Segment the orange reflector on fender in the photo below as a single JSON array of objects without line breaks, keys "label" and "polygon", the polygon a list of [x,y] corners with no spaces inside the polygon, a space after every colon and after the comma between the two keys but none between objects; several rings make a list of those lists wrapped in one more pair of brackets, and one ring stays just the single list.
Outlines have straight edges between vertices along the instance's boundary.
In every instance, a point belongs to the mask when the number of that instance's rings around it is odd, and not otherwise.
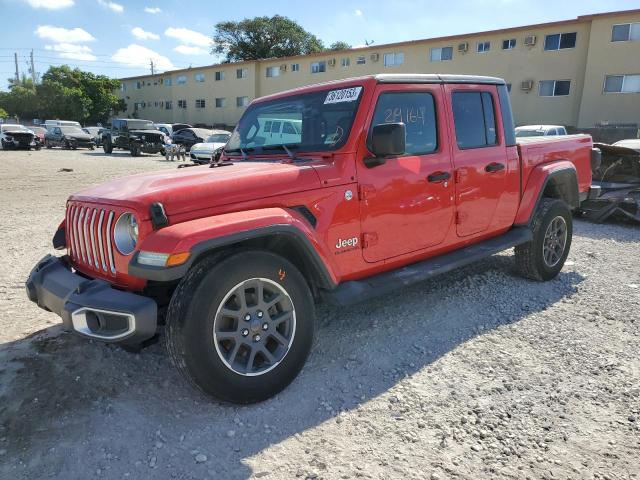
[{"label": "orange reflector on fender", "polygon": [[177,253],[171,254],[168,258],[166,262],[166,267],[180,265],[186,262],[190,256],[190,252],[184,252],[180,253]]}]

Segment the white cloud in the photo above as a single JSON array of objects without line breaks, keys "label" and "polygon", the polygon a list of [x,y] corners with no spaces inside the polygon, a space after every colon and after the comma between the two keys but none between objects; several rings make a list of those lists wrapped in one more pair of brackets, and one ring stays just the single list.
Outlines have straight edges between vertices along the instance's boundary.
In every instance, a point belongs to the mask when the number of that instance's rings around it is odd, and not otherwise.
[{"label": "white cloud", "polygon": [[164,33],[167,37],[171,37],[177,39],[182,43],[187,45],[191,45],[203,47],[208,47],[212,44],[212,39],[203,34],[189,29],[183,28],[175,28],[171,27],[166,29]]},{"label": "white cloud", "polygon": [[208,51],[200,47],[184,45],[180,45],[172,49],[176,52],[185,55],[204,55],[208,53]]},{"label": "white cloud", "polygon": [[67,43],[60,43],[53,45],[46,45],[44,49],[58,52],[59,57],[77,60],[85,60],[92,61],[98,58],[92,54],[91,48],[85,45],[79,45]]},{"label": "white cloud", "polygon": [[356,9],[355,12],[354,12],[356,16],[362,16],[363,14],[362,10],[358,9]]},{"label": "white cloud", "polygon": [[98,0],[98,3],[102,6],[108,8],[117,13],[121,13],[124,11],[124,7],[120,4],[114,2],[103,0]]},{"label": "white cloud", "polygon": [[149,66],[151,60],[153,60],[155,69],[164,70],[173,69],[174,67],[171,62],[167,57],[163,56],[152,50],[140,45],[135,44],[131,44],[128,46],[117,50],[110,59],[126,65],[137,67],[145,67]]},{"label": "white cloud", "polygon": [[158,40],[160,39],[159,35],[146,31],[139,27],[134,27],[131,31],[134,36],[139,39],[146,40]]},{"label": "white cloud", "polygon": [[51,40],[58,43],[81,43],[93,41],[96,39],[86,31],[80,28],[68,29],[61,27],[56,27],[48,25],[40,25],[34,32],[39,38]]},{"label": "white cloud", "polygon": [[147,13],[154,14],[158,14],[162,12],[162,10],[158,7],[145,7],[144,11]]},{"label": "white cloud", "polygon": [[74,0],[23,0],[34,8],[42,8],[50,10],[56,10],[70,7],[74,5]]}]

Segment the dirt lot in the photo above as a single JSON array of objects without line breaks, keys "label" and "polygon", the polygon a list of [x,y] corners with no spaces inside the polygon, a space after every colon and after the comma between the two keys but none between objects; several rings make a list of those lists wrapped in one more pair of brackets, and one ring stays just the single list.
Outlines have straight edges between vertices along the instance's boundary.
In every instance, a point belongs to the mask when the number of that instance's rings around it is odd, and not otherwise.
[{"label": "dirt lot", "polygon": [[23,283],[34,263],[51,250],[50,239],[63,215],[65,197],[81,187],[129,173],[173,167],[157,156],[141,158],[84,151],[0,152],[0,478],[234,479],[345,478],[401,479],[558,478],[640,479],[640,228],[575,222],[574,244],[566,267],[556,280],[542,285],[514,276],[511,252],[377,301],[347,309],[319,307],[317,339],[310,360],[298,379],[282,395],[259,405],[239,407],[213,403],[184,384],[170,365],[160,344],[136,354],[83,340],[60,330],[57,317],[38,309],[26,299]]}]

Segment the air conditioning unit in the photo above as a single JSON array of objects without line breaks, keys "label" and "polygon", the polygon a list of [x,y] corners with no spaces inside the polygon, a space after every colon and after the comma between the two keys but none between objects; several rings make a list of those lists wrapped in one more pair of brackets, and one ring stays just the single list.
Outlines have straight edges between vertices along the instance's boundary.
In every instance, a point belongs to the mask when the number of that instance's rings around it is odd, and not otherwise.
[{"label": "air conditioning unit", "polygon": [[329,59],[328,61],[328,65],[331,67],[335,67],[336,63],[336,60],[334,59]]},{"label": "air conditioning unit", "polygon": [[533,89],[534,80],[526,80],[521,83],[521,90],[525,91],[529,91]]},{"label": "air conditioning unit", "polygon": [[379,61],[379,55],[378,53],[374,53],[370,55],[370,57],[371,61],[375,62]]},{"label": "air conditioning unit", "polygon": [[537,38],[535,35],[529,35],[531,36],[526,36],[524,40],[524,45],[527,46],[533,46],[536,44]]},{"label": "air conditioning unit", "polygon": [[286,64],[282,64],[281,66],[280,64],[280,71],[282,72],[286,72],[287,68],[287,65]]},{"label": "air conditioning unit", "polygon": [[458,50],[458,52],[464,53],[468,51],[469,46],[468,42],[463,42],[465,43],[460,43],[457,48]]}]

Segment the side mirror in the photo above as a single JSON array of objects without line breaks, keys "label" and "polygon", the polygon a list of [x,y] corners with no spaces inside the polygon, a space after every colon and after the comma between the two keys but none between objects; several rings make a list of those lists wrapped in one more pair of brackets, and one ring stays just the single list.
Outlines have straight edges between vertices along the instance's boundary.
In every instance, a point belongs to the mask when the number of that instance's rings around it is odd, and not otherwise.
[{"label": "side mirror", "polygon": [[370,149],[375,157],[365,159],[365,165],[370,168],[376,166],[384,164],[386,160],[385,157],[403,155],[405,152],[406,128],[404,123],[388,123],[373,126],[370,144]]}]

